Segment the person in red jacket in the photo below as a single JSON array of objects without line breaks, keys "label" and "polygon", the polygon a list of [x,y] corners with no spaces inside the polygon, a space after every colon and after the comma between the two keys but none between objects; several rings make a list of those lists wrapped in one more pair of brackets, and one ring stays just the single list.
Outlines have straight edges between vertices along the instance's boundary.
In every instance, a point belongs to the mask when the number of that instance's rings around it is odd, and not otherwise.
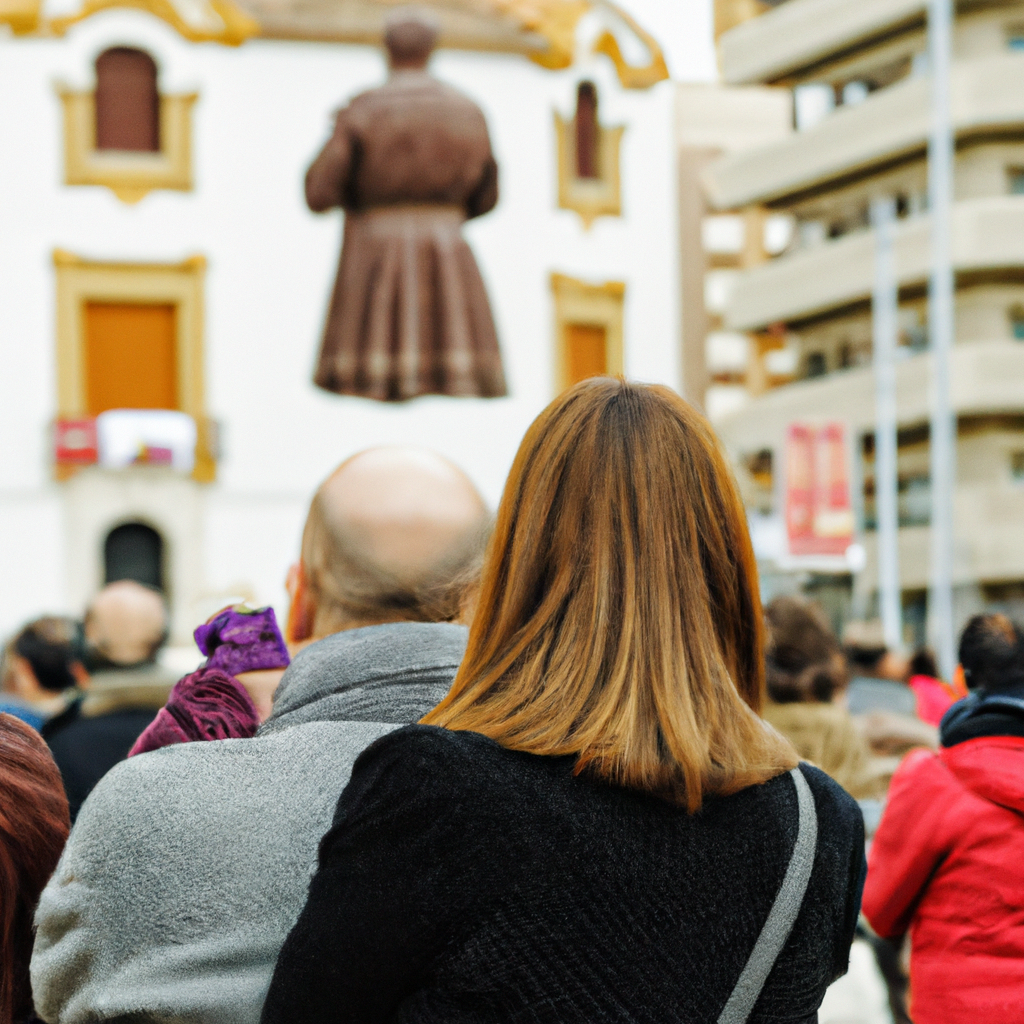
[{"label": "person in red jacket", "polygon": [[1024,633],[1005,616],[991,614],[971,618],[961,638],[959,656],[970,694],[947,711],[940,726],[941,749],[937,753],[921,750],[909,754],[893,777],[888,803],[870,852],[863,910],[874,930],[884,938],[899,939],[909,931],[911,938],[911,1014],[916,1024],[1013,1024],[1024,1019]]}]

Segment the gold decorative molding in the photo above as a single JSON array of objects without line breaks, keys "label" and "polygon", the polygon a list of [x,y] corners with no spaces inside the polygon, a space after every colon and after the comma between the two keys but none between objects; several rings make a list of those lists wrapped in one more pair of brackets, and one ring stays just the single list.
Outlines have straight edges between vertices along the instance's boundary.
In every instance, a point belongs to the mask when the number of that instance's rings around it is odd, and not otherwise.
[{"label": "gold decorative molding", "polygon": [[567,330],[571,325],[597,326],[605,330],[605,358],[608,375],[618,375],[624,373],[624,304],[626,283],[616,281],[593,284],[554,271],[550,277],[550,285],[554,301],[555,359],[555,382],[558,393],[571,384],[568,373]]},{"label": "gold decorative molding", "polygon": [[545,50],[530,55],[530,59],[541,66],[553,70],[562,70],[570,67],[574,63],[576,51],[576,30],[582,17],[593,9],[593,0],[496,0],[495,6],[502,13],[508,14],[515,18],[526,31],[535,33],[543,38],[548,44]]},{"label": "gold decorative molding", "polygon": [[40,0],[0,0],[0,24],[9,26],[14,35],[25,35],[34,33],[39,27],[42,5]]},{"label": "gold decorative molding", "polygon": [[598,138],[598,158],[599,178],[579,178],[576,173],[576,143],[575,118],[564,119],[556,110],[554,115],[557,144],[558,190],[558,208],[573,210],[579,214],[587,231],[598,216],[621,216],[620,152],[624,126],[607,127],[599,125]]},{"label": "gold decorative molding", "polygon": [[72,26],[101,11],[113,8],[125,8],[139,10],[151,14],[167,23],[191,42],[217,42],[235,47],[260,33],[260,24],[229,0],[201,0],[182,9],[171,0],[84,0],[78,12],[72,15],[51,19],[45,24],[49,34],[61,36]]},{"label": "gold decorative molding", "polygon": [[[351,0],[344,4],[323,0],[95,0],[82,0],[81,7],[72,14],[45,20],[40,0],[0,0],[0,24],[9,24],[17,35],[63,35],[69,28],[99,12],[115,8],[141,10],[161,19],[188,40],[237,46],[254,37],[379,44],[385,16],[396,0]],[[523,53],[545,69],[562,70],[572,66],[577,56],[576,31],[583,16],[593,11],[607,11],[611,20],[632,34],[647,48],[650,58],[646,66],[629,65],[611,28],[600,34],[593,51],[611,58],[624,88],[644,89],[668,77],[662,49],[634,18],[611,0],[454,0],[422,0],[442,17],[442,46],[460,49]]]},{"label": "gold decorative molding", "polygon": [[74,92],[60,87],[64,119],[65,185],[97,185],[109,187],[124,203],[136,203],[151,191],[158,189],[189,191],[193,188],[191,147],[192,129],[191,108],[198,98],[197,94],[160,96],[160,152],[99,151],[95,145],[95,98],[93,92]]},{"label": "gold decorative molding", "polygon": [[640,25],[630,14],[617,5],[606,1],[603,5],[613,11],[645,47],[650,57],[649,64],[641,66],[632,65],[626,62],[617,39],[610,31],[603,32],[594,45],[594,52],[606,55],[612,60],[621,84],[628,89],[646,89],[670,77],[663,52],[653,36],[644,29]]},{"label": "gold decorative molding", "polygon": [[58,417],[71,419],[87,415],[85,360],[84,309],[87,302],[170,304],[176,306],[176,331],[177,389],[179,409],[195,419],[198,432],[194,478],[203,483],[215,479],[216,463],[210,444],[212,433],[205,411],[204,364],[204,281],[207,260],[197,255],[177,264],[162,264],[90,261],[59,248],[52,253],[56,274],[56,326]]},{"label": "gold decorative molding", "polygon": [[560,70],[573,66],[576,53],[576,31],[582,17],[592,11],[606,10],[642,43],[650,55],[649,64],[637,67],[626,62],[617,39],[607,28],[596,41],[593,52],[608,56],[614,64],[621,84],[627,89],[645,89],[669,77],[662,50],[652,35],[642,28],[632,16],[611,0],[497,0],[498,8],[516,17],[526,30],[537,33],[548,42],[547,50],[531,55],[531,60],[546,68]]}]

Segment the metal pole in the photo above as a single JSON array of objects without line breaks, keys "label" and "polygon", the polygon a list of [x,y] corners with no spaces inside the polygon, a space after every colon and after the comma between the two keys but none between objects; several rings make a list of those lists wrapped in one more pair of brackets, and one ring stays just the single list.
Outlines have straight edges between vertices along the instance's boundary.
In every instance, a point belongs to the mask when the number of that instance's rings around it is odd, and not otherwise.
[{"label": "metal pole", "polygon": [[950,83],[952,0],[929,0],[928,22],[933,106],[928,156],[929,207],[931,222],[931,271],[928,308],[932,374],[930,435],[932,568],[928,612],[929,635],[942,673],[949,680],[955,667],[955,643],[953,611],[953,489],[955,480],[956,428],[950,397],[950,361],[954,328],[954,277],[951,256],[951,218],[953,159],[954,152],[950,108]]},{"label": "metal pole", "polygon": [[897,310],[898,298],[893,233],[896,210],[894,198],[886,197],[874,200],[871,207],[871,218],[875,235],[875,273],[872,308],[873,361],[876,393],[875,436],[875,498],[878,578],[881,616],[886,647],[896,650],[902,648],[902,615],[898,544],[897,410],[895,355],[897,336]]}]

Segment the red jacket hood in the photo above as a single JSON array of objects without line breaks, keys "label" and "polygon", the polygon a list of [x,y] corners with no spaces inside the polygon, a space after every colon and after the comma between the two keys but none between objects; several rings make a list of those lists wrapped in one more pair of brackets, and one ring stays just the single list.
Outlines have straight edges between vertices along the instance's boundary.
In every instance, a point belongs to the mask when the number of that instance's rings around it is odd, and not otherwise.
[{"label": "red jacket hood", "polygon": [[1024,737],[979,737],[939,751],[942,760],[961,783],[978,796],[1005,808],[1024,814]]}]

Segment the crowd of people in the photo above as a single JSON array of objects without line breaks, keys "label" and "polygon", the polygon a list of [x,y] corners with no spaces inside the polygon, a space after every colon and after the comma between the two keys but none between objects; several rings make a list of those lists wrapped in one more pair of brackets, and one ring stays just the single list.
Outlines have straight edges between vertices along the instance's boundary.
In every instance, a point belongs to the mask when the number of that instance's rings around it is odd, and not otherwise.
[{"label": "crowd of people", "polygon": [[945,683],[924,651],[909,660],[886,648],[871,624],[854,624],[840,640],[819,608],[798,597],[777,597],[763,608],[744,511],[733,477],[708,422],[669,389],[596,377],[561,394],[527,430],[494,518],[468,476],[441,456],[416,448],[374,448],[346,460],[315,493],[288,582],[290,609],[282,629],[270,609],[227,608],[195,630],[204,665],[177,681],[160,664],[169,624],[162,595],[130,580],[107,585],[78,622],[52,616],[31,622],[5,647],[0,698],[0,1024],[379,1022],[586,1024],[648,1022],[1006,1024],[1020,1019],[1024,980],[1024,632],[1002,614],[975,616],[962,634],[957,678]]}]

